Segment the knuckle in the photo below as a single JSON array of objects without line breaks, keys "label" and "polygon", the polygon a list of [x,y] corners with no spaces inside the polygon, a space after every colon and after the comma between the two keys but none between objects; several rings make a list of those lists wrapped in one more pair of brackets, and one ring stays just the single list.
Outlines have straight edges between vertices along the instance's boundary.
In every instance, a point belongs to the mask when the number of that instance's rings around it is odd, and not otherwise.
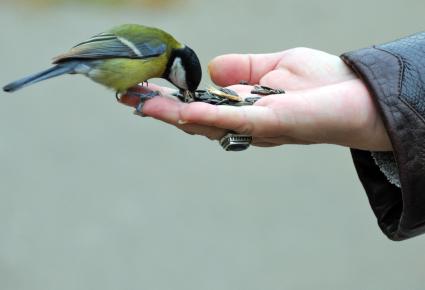
[{"label": "knuckle", "polygon": [[251,122],[244,122],[244,123],[237,127],[236,130],[238,133],[246,135],[252,134],[252,132],[254,132],[255,127],[253,123]]}]

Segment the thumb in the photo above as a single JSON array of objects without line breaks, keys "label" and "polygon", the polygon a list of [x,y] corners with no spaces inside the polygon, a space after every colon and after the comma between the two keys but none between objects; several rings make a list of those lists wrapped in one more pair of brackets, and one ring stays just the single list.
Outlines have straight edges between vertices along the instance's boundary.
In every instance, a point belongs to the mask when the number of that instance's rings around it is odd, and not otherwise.
[{"label": "thumb", "polygon": [[209,63],[208,70],[211,78],[214,83],[220,86],[227,86],[237,84],[242,81],[246,81],[251,84],[257,84],[264,75],[277,67],[283,56],[283,52],[277,52],[279,53],[263,54],[229,54],[216,57]]}]

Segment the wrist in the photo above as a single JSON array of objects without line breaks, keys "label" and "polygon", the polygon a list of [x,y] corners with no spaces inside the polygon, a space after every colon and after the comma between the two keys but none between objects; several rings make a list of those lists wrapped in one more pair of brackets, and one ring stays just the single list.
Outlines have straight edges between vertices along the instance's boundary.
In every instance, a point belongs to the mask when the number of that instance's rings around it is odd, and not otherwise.
[{"label": "wrist", "polygon": [[341,119],[342,124],[346,119],[349,123],[347,127],[348,131],[345,132],[346,136],[341,139],[345,141],[341,144],[352,148],[373,151],[392,151],[392,146],[389,138],[381,115],[370,92],[364,83],[358,78],[340,84],[342,85],[341,90],[343,98],[344,98]]}]

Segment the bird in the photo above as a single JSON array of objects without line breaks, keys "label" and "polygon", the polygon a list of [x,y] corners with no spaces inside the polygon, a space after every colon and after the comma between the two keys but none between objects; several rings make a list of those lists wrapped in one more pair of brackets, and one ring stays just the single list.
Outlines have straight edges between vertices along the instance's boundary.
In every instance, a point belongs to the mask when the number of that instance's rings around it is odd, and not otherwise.
[{"label": "bird", "polygon": [[[193,101],[194,94],[201,81],[202,73],[200,62],[195,52],[188,46],[179,42],[170,34],[158,28],[135,24],[123,24],[101,33],[97,34],[85,41],[78,43],[67,52],[59,55],[53,59],[53,67],[10,83],[3,87],[3,91],[11,93],[25,87],[47,79],[66,74],[82,74],[94,81],[114,90],[118,100],[120,95],[125,93],[130,89],[146,82],[152,78],[162,78],[167,80],[177,87],[184,97],[184,101],[188,102]],[[151,92],[146,94],[139,93],[141,101],[152,98],[160,92]]]}]

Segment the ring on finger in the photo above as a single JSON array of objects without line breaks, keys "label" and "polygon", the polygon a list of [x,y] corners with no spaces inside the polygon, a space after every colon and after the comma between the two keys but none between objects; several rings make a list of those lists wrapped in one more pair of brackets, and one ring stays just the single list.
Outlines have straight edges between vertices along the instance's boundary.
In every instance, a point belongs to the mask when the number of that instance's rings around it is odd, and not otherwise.
[{"label": "ring on finger", "polygon": [[246,135],[238,134],[232,131],[231,131],[227,133],[219,140],[219,143],[225,151],[242,151],[247,149],[250,145],[252,141],[252,136]]}]

